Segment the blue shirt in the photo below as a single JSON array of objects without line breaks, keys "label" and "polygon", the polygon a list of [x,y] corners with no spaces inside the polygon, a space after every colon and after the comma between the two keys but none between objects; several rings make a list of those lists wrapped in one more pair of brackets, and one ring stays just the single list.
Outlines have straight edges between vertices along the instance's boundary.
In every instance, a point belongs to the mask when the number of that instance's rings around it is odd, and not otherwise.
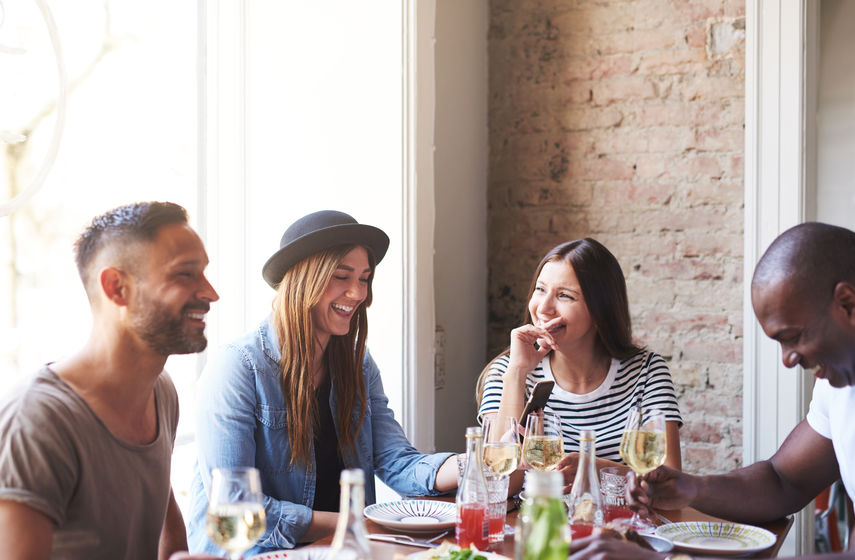
[{"label": "blue shirt", "polygon": [[[211,469],[218,467],[254,466],[260,470],[268,526],[257,546],[246,552],[247,556],[267,551],[294,547],[305,533],[311,521],[317,473],[301,465],[289,465],[291,453],[287,430],[288,412],[281,388],[279,364],[281,357],[272,318],[268,317],[257,329],[225,347],[200,377],[197,387],[196,416],[198,453],[191,493],[189,540],[191,552],[221,553],[208,537],[204,526]],[[355,453],[343,449],[342,458],[347,468],[362,468],[365,474],[365,504],[375,503],[374,474],[395,491],[404,496],[435,495],[434,483],[437,470],[451,453],[422,454],[410,444],[388,405],[377,365],[367,351],[362,371],[367,395],[365,419],[355,441]],[[329,397],[334,419],[336,410],[335,379]],[[313,447],[309,464],[315,464]],[[358,418],[359,410],[354,410],[354,417]]]}]

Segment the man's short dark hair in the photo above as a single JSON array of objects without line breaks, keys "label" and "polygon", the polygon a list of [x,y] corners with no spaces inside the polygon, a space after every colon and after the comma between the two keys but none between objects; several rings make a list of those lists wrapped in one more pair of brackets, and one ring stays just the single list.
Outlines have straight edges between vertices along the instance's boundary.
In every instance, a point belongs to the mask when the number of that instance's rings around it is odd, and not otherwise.
[{"label": "man's short dark hair", "polygon": [[82,233],[74,244],[76,266],[85,287],[89,293],[91,265],[99,254],[107,247],[119,249],[119,254],[135,242],[154,240],[161,227],[173,224],[186,224],[188,220],[186,210],[176,203],[151,201],[149,202],[137,202],[112,209],[94,218],[91,223]]},{"label": "man's short dark hair", "polygon": [[808,222],[790,228],[773,241],[756,266],[752,281],[752,287],[760,287],[786,281],[800,294],[806,297],[816,305],[825,305],[832,300],[834,287],[843,280],[855,284],[855,232],[845,228],[818,222]]}]

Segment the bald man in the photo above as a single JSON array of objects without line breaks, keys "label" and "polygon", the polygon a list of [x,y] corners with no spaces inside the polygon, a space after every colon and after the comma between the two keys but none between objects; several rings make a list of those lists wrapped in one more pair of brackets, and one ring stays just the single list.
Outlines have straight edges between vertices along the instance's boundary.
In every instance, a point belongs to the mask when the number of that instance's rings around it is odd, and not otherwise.
[{"label": "bald man", "polygon": [[[636,504],[667,510],[690,506],[705,513],[730,520],[749,523],[769,522],[798,511],[838,478],[842,479],[850,497],[855,497],[855,325],[855,231],[822,223],[805,223],[787,230],[770,245],[756,267],[751,286],[752,306],[765,333],[781,345],[783,364],[789,368],[799,365],[817,378],[809,414],[789,435],[772,458],[724,475],[693,476],[663,466],[650,473],[641,485],[633,484],[631,491]],[[688,555],[681,553],[665,555],[606,539],[588,539],[574,543],[574,560],[586,558],[687,559]],[[851,553],[820,556],[826,560],[837,556],[852,558]]]}]

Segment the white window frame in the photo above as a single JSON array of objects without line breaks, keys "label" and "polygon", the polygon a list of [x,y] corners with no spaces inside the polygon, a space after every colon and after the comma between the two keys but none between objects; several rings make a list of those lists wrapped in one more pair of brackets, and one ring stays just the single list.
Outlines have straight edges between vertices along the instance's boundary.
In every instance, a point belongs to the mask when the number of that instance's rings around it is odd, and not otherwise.
[{"label": "white window frame", "polygon": [[[815,36],[808,28],[816,23],[807,10],[817,9],[804,0],[750,0],[746,3],[745,196],[743,399],[743,463],[747,465],[770,457],[807,412],[812,382],[799,367],[789,370],[783,366],[779,346],[763,333],[753,313],[750,296],[750,283],[756,262],[774,238],[788,228],[806,220],[809,214],[806,194],[809,186],[812,142],[808,133],[812,124],[812,113],[806,110],[811,100],[807,77],[815,65],[808,64],[808,39]],[[813,548],[813,515],[797,514],[794,528],[782,551],[782,556],[805,553]],[[805,509],[812,514],[812,505]]]},{"label": "white window frame", "polygon": [[[422,451],[428,452],[434,449],[434,388],[433,384],[434,326],[433,247],[434,231],[434,42],[435,0],[405,0],[402,12],[404,63],[403,73],[403,206],[401,210],[404,236],[403,305],[402,337],[403,341],[403,411],[402,424],[411,442]],[[212,282],[225,294],[246,294],[247,289],[241,269],[246,239],[247,156],[246,151],[247,11],[252,5],[245,0],[199,0],[200,46],[200,135],[199,226],[208,247]],[[246,330],[256,318],[245,316],[249,306],[245,298],[231,297],[218,302],[218,317],[208,322],[209,347],[214,348],[225,342],[221,325],[242,325]]]}]

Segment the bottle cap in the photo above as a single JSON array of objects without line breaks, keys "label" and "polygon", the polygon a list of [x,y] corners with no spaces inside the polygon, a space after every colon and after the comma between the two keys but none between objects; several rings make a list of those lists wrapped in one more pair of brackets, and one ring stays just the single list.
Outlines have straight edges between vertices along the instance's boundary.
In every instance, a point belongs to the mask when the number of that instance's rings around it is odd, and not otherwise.
[{"label": "bottle cap", "polygon": [[595,434],[594,430],[586,429],[580,431],[580,439],[583,440],[591,440],[591,441],[595,440]]},{"label": "bottle cap", "polygon": [[341,471],[340,478],[340,482],[343,484],[364,484],[364,480],[365,480],[363,471],[360,469],[346,469]]},{"label": "bottle cap", "polygon": [[560,497],[563,493],[563,475],[557,471],[547,471],[527,470],[525,477],[525,493],[526,497],[545,496]]},{"label": "bottle cap", "polygon": [[472,426],[466,428],[466,437],[483,437],[482,427],[478,426]]}]

